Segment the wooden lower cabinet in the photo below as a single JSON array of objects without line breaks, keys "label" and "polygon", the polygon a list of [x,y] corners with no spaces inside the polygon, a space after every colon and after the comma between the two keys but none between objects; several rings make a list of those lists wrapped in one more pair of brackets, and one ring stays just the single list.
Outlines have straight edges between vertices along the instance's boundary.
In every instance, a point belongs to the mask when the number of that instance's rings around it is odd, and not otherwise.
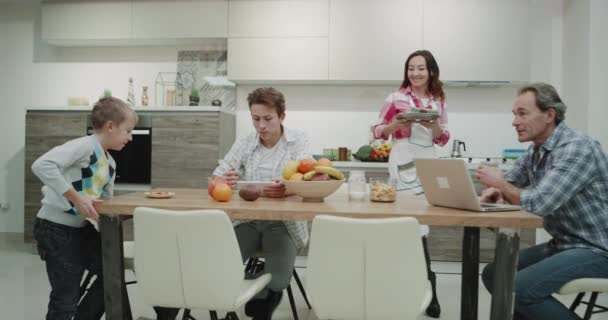
[{"label": "wooden lower cabinet", "polygon": [[174,113],[158,115],[153,115],[152,122],[152,187],[191,187],[198,188],[207,186],[207,179],[216,167],[219,159],[223,157],[234,141],[234,114],[231,118],[224,113],[216,112],[205,112],[192,114],[182,113]]},{"label": "wooden lower cabinet", "polygon": [[76,138],[86,135],[86,118],[89,112],[65,111],[29,111],[26,113],[25,138],[25,179],[24,183],[25,187],[24,224],[24,240],[29,242],[33,240],[33,223],[39,208],[42,197],[41,189],[42,185],[40,181],[31,171],[31,166],[36,159],[54,147]]}]

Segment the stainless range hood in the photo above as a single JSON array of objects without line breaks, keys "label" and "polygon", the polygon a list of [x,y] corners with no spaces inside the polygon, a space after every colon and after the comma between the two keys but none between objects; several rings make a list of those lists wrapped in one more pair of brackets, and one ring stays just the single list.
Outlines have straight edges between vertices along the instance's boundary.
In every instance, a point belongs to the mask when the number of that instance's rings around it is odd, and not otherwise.
[{"label": "stainless range hood", "polygon": [[493,88],[505,86],[519,86],[525,83],[521,81],[474,81],[464,80],[460,81],[456,80],[448,80],[443,82],[445,86],[452,87],[470,88],[472,87]]}]

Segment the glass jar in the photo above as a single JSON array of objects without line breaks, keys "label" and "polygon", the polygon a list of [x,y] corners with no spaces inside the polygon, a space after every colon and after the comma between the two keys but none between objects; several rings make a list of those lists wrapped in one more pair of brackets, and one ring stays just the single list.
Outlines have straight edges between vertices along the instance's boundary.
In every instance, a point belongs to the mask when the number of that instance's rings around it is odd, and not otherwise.
[{"label": "glass jar", "polygon": [[349,199],[353,201],[359,201],[367,199],[367,184],[364,171],[357,170],[349,171],[348,187]]},{"label": "glass jar", "polygon": [[370,178],[370,200],[376,202],[394,202],[396,199],[396,187],[397,183],[396,179],[390,178]]}]

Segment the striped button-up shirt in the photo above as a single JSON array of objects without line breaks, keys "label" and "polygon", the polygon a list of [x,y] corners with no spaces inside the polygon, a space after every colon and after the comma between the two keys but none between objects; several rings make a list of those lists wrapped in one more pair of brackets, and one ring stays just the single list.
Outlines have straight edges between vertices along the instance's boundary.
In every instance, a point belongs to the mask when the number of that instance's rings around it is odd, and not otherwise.
[{"label": "striped button-up shirt", "polygon": [[[222,175],[229,170],[233,168],[237,169],[240,177],[244,180],[249,181],[254,181],[262,179],[258,176],[258,168],[263,159],[262,146],[257,132],[255,132],[237,140],[218,167],[214,170],[213,175]],[[272,158],[274,162],[272,166],[273,177],[277,179],[281,179],[281,172],[287,161],[311,158],[309,138],[304,132],[283,127],[282,141],[278,144],[276,149]],[[298,249],[304,248],[309,238],[307,226],[305,221],[284,221],[286,228]],[[234,227],[247,220],[233,220]]]},{"label": "striped button-up shirt", "polygon": [[553,238],[549,244],[560,250],[575,248],[588,248],[608,256],[608,158],[597,141],[568,127],[565,123],[561,122],[543,144],[537,148],[532,144],[526,154],[516,161],[513,168],[506,173],[505,179],[518,187],[523,189],[520,196],[521,206],[526,210],[544,218],[544,228]]}]

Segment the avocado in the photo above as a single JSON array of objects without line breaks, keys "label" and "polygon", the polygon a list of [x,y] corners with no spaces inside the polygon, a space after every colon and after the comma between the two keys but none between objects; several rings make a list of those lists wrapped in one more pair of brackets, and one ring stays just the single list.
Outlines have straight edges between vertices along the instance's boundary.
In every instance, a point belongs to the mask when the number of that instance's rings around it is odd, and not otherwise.
[{"label": "avocado", "polygon": [[258,199],[260,197],[261,193],[258,187],[254,186],[247,186],[239,190],[239,195],[243,200],[250,201],[254,201]]}]

